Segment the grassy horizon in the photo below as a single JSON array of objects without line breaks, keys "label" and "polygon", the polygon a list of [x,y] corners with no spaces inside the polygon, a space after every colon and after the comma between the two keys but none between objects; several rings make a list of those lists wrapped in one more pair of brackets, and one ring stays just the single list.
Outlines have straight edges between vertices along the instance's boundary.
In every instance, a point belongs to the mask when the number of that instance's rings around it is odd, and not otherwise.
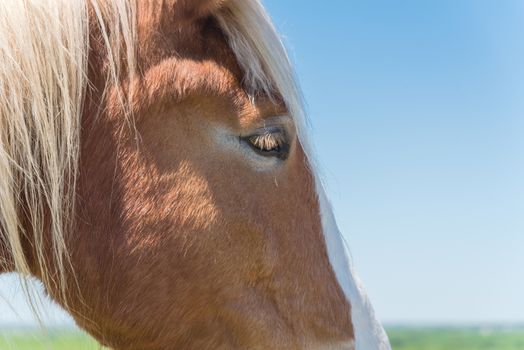
[{"label": "grassy horizon", "polygon": [[387,327],[387,330],[393,350],[524,350],[524,327],[520,326],[472,326],[468,327],[448,326],[424,327],[402,326]]},{"label": "grassy horizon", "polygon": [[[502,326],[464,327],[442,326],[433,327],[407,326],[389,326],[387,330],[393,350],[524,350],[524,326]],[[45,331],[30,329],[0,329],[0,350],[105,350],[97,342],[81,331],[73,329],[53,329]]]}]

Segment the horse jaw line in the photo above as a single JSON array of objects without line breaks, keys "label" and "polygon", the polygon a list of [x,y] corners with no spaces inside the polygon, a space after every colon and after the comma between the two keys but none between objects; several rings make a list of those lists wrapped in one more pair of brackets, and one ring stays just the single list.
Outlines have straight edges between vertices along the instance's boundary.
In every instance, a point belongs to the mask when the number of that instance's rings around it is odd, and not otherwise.
[{"label": "horse jaw line", "polygon": [[377,319],[372,306],[362,286],[360,281],[356,275],[344,244],[343,238],[338,229],[333,213],[332,209],[320,180],[317,174],[316,184],[320,207],[323,231],[328,252],[329,260],[337,278],[338,282],[350,304],[351,308],[351,319],[353,324],[355,337],[355,350],[391,350],[388,338],[383,328]]}]

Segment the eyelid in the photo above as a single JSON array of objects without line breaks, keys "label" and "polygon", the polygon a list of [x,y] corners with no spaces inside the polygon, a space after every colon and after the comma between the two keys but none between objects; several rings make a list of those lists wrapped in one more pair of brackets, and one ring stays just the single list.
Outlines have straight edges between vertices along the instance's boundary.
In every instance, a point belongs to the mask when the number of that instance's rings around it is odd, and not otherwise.
[{"label": "eyelid", "polygon": [[294,133],[294,126],[292,118],[286,114],[265,118],[259,121],[255,124],[245,128],[250,131],[248,131],[242,136],[254,135],[258,133],[262,134],[261,130],[262,131],[266,130],[272,133],[280,132],[285,134],[292,140]]},{"label": "eyelid", "polygon": [[249,145],[253,151],[264,157],[270,157],[279,158],[283,160],[287,159],[291,146],[291,140],[290,140],[285,127],[275,125],[258,129],[249,136],[240,138]]},{"label": "eyelid", "polygon": [[270,130],[265,129],[263,132],[255,134],[249,137],[248,138],[251,143],[256,146],[262,149],[268,149],[279,146],[284,146],[289,143],[287,136],[284,130],[275,128],[276,129]]},{"label": "eyelid", "polygon": [[253,134],[256,135],[275,134],[279,133],[280,134],[286,134],[286,130],[285,127],[278,125],[268,125],[270,126],[265,126],[261,128],[256,130]]},{"label": "eyelid", "polygon": [[285,114],[283,115],[279,115],[266,118],[262,120],[262,127],[269,128],[273,126],[278,127],[281,129],[284,128],[284,129],[291,128],[293,125],[293,121],[292,119],[289,115]]},{"label": "eyelid", "polygon": [[281,125],[271,125],[269,126],[265,126],[257,129],[245,135],[240,136],[241,139],[249,140],[254,141],[258,138],[268,137],[272,137],[281,143],[290,143],[289,133],[287,132],[287,128]]}]

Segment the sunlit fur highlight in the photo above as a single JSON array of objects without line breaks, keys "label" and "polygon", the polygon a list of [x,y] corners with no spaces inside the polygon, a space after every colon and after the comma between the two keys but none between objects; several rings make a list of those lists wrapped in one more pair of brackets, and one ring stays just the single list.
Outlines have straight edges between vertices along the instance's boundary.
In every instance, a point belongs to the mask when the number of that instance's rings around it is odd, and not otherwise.
[{"label": "sunlit fur highlight", "polygon": [[[109,80],[107,86],[116,85],[127,75],[131,78],[135,73],[135,43],[136,39],[135,2],[128,0],[22,0],[0,2],[0,199],[0,238],[5,241],[12,261],[0,261],[0,264],[12,264],[15,271],[24,276],[37,272],[45,285],[57,285],[65,291],[65,275],[68,268],[67,249],[64,243],[74,206],[75,181],[77,174],[80,118],[88,82],[86,78],[90,26],[98,26],[109,58]],[[269,17],[258,0],[225,0],[214,15],[224,32],[245,74],[244,85],[247,91],[253,94],[261,91],[284,100],[295,122],[300,141],[307,154],[312,168],[316,168],[309,141],[301,96],[285,49]],[[388,349],[387,339],[375,320],[367,299],[349,269],[349,258],[343,248],[332,248],[342,241],[333,219],[319,175],[315,175],[322,212],[322,217],[331,263],[341,265],[347,272],[340,272],[340,267],[333,266],[353,309],[357,349]],[[43,231],[46,226],[50,232],[53,264],[59,270],[57,275],[49,271],[49,262],[45,260]],[[33,244],[38,271],[30,271],[30,264],[23,248],[24,237]],[[96,18],[95,23],[89,23],[89,18]],[[44,222],[44,217],[50,218],[50,222]],[[369,324],[371,329],[362,329]],[[121,96],[122,104],[126,99]]]}]

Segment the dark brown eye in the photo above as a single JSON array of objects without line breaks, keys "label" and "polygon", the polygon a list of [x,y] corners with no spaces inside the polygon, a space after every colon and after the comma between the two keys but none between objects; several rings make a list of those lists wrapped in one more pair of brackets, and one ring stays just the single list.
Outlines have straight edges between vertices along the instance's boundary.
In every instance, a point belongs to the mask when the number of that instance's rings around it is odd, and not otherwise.
[{"label": "dark brown eye", "polygon": [[251,148],[260,155],[268,157],[276,157],[282,159],[286,159],[289,152],[289,141],[285,131],[277,128],[263,129],[261,132],[253,135],[241,138],[250,145]]}]

